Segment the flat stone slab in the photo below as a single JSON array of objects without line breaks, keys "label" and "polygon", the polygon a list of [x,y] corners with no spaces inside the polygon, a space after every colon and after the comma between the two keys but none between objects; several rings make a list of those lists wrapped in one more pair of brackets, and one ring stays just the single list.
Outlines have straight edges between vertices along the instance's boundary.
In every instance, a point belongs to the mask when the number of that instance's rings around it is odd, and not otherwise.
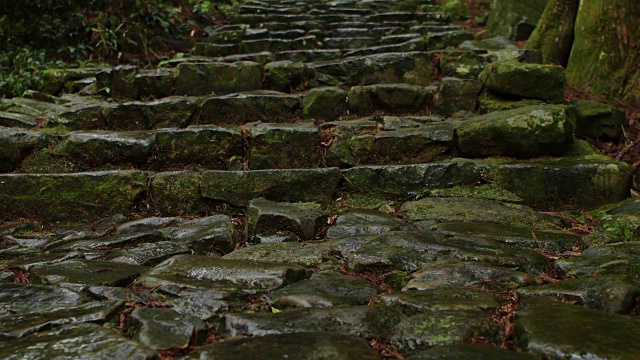
[{"label": "flat stone slab", "polygon": [[262,336],[272,334],[295,333],[301,333],[321,331],[337,332],[346,335],[355,335],[368,338],[379,336],[401,320],[401,313],[380,305],[365,306],[347,306],[316,308],[305,308],[290,310],[274,314],[265,313],[243,314],[229,314],[225,316],[223,325],[224,333],[230,336]]},{"label": "flat stone slab", "polygon": [[103,261],[89,260],[69,260],[50,264],[37,265],[29,269],[29,274],[31,281],[38,283],[49,284],[62,284],[66,283],[71,284],[94,285],[119,286],[124,286],[128,284],[148,268],[143,266]]},{"label": "flat stone slab", "polygon": [[190,255],[177,255],[163,262],[136,280],[136,286],[149,287],[161,286],[174,284],[180,286],[191,288],[214,289],[224,292],[243,292],[252,293],[260,291],[274,290],[301,280],[308,276],[308,270],[298,265],[287,265],[264,262],[223,259],[208,256]]},{"label": "flat stone slab", "polygon": [[308,280],[304,280],[267,294],[263,295],[263,299],[277,307],[328,307],[340,305],[367,305],[378,293],[378,288],[360,277],[344,275],[330,272],[324,272],[320,273],[316,273]]},{"label": "flat stone slab", "polygon": [[423,267],[409,276],[409,281],[403,289],[410,290],[421,290],[434,289],[444,287],[449,287],[462,286],[493,290],[509,290],[523,286],[536,285],[542,281],[531,275],[504,267],[494,266],[475,262],[441,261]]},{"label": "flat stone slab", "polygon": [[104,322],[108,317],[113,316],[118,309],[124,304],[124,301],[113,301],[109,302],[93,302],[87,303],[73,307],[57,309],[52,311],[44,312],[40,311],[23,313],[7,314],[0,316],[0,339],[5,338],[21,338],[29,334],[52,327],[67,324],[91,322]]},{"label": "flat stone slab", "polygon": [[141,345],[134,341],[128,340],[115,330],[95,324],[77,324],[64,326],[9,342],[0,342],[0,356],[4,359],[18,360],[23,359],[45,360],[55,358],[73,358],[90,357],[96,359],[157,359],[157,354],[150,349]]},{"label": "flat stone slab", "polygon": [[479,199],[456,197],[442,198],[429,197],[418,200],[404,203],[400,209],[405,215],[409,222],[421,226],[426,226],[443,222],[482,222],[516,226],[525,226],[534,229],[543,229],[550,226],[555,220],[548,216],[537,212],[526,206],[484,199]]},{"label": "flat stone slab", "polygon": [[501,327],[492,320],[490,315],[484,312],[469,310],[459,310],[455,311],[426,311],[408,318],[399,323],[391,332],[391,342],[401,350],[408,351],[424,350],[433,346],[459,343],[480,336],[492,343],[498,343],[502,341]]},{"label": "flat stone slab", "polygon": [[577,305],[581,305],[592,309],[622,314],[628,314],[637,304],[637,299],[640,295],[640,281],[634,277],[627,275],[609,275],[607,276],[586,277],[575,279],[569,279],[557,282],[534,287],[526,287],[518,289],[517,292],[521,299],[537,297],[555,298],[564,301],[576,302]]},{"label": "flat stone slab", "polygon": [[640,243],[634,242],[624,242],[588,248],[578,257],[565,258],[557,259],[554,263],[554,268],[559,274],[573,276],[598,275],[607,275],[620,274],[635,275],[640,274]]},{"label": "flat stone slab", "polygon": [[50,312],[63,309],[76,307],[92,300],[86,296],[74,291],[64,288],[46,285],[2,283],[0,283],[0,313],[5,314],[14,314],[34,312]]},{"label": "flat stone slab", "polygon": [[495,346],[484,344],[455,344],[451,345],[436,346],[427,350],[419,352],[409,358],[412,360],[465,360],[469,359],[484,360],[536,360],[541,359],[537,355],[515,351],[508,351]]},{"label": "flat stone slab", "polygon": [[483,222],[451,222],[447,223],[440,223],[434,226],[433,229],[448,236],[457,237],[480,237],[489,239],[506,244],[521,247],[526,247],[534,249],[542,248],[557,251],[570,250],[583,244],[582,237],[557,230],[533,230],[527,226],[517,226]]},{"label": "flat stone slab", "polygon": [[224,358],[232,354],[238,358],[251,358],[259,354],[260,358],[266,360],[277,360],[285,358],[292,360],[349,360],[353,359],[372,360],[379,359],[378,355],[369,345],[367,341],[361,338],[337,333],[321,332],[307,332],[309,333],[277,334],[231,340],[201,347],[189,355],[187,359]]},{"label": "flat stone slab", "polygon": [[518,249],[494,242],[477,239],[471,240],[463,240],[443,239],[431,233],[415,232],[390,232],[371,239],[366,239],[360,244],[354,244],[352,252],[342,254],[347,258],[347,268],[353,272],[384,271],[397,270],[411,272],[439,260],[477,261],[486,263],[496,266],[502,266],[510,268],[518,268],[526,272],[537,274],[545,268],[546,258],[531,249]]},{"label": "flat stone slab", "polygon": [[193,219],[182,222],[176,226],[164,228],[160,231],[167,240],[172,242],[186,245],[191,249],[192,253],[199,254],[213,254],[224,255],[234,250],[238,241],[237,235],[233,224],[230,217],[226,215],[216,215],[212,216]]},{"label": "flat stone slab", "polygon": [[223,259],[240,260],[265,261],[274,263],[289,264],[295,264],[307,267],[317,267],[326,264],[333,264],[335,260],[332,255],[336,253],[332,248],[332,242],[311,243],[307,242],[277,242],[273,243],[264,243],[256,244],[242,248],[224,256]]},{"label": "flat stone slab", "polygon": [[632,317],[602,312],[560,302],[537,298],[526,302],[523,308],[516,314],[517,340],[521,347],[533,353],[540,354],[554,358],[586,357],[608,359],[635,359],[640,349],[640,323]]},{"label": "flat stone slab", "polygon": [[168,308],[137,308],[131,314],[129,321],[132,327],[139,329],[135,333],[134,339],[144,345],[154,349],[160,349],[174,347],[181,347],[189,343],[192,338],[197,339],[199,334],[202,339],[206,329],[205,321],[193,316],[184,316],[172,309]]},{"label": "flat stone slab", "polygon": [[357,235],[376,234],[380,234],[392,231],[410,230],[414,228],[412,225],[408,224],[402,220],[389,214],[373,210],[359,209],[351,209],[339,216],[327,233],[327,238],[339,238]]},{"label": "flat stone slab", "polygon": [[434,311],[473,311],[490,312],[500,307],[502,301],[497,297],[479,289],[459,287],[450,287],[425,290],[416,290],[395,292],[381,295],[376,302],[384,304],[387,306],[398,306],[410,313],[416,313]]}]

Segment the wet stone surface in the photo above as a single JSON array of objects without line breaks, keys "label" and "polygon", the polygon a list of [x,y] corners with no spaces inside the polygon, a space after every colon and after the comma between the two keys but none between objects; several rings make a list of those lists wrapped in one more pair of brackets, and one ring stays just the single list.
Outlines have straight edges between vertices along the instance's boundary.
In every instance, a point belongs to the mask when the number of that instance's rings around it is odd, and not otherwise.
[{"label": "wet stone surface", "polygon": [[521,49],[503,36],[477,41],[434,0],[261,0],[243,2],[224,24],[210,24],[190,54],[166,61],[156,71],[133,66],[46,70],[42,92],[29,90],[21,97],[0,100],[0,359],[253,359],[270,360],[477,359],[638,359],[639,350],[640,248],[638,199],[629,199],[633,167],[597,153],[583,138],[619,139],[624,112],[612,106],[588,101],[564,102],[564,75],[560,66],[541,65],[538,53]]}]

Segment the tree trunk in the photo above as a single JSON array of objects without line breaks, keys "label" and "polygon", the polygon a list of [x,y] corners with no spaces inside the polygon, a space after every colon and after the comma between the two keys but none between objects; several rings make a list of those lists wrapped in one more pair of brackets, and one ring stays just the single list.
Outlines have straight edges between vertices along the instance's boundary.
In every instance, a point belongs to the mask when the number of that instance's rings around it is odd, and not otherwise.
[{"label": "tree trunk", "polygon": [[602,94],[607,94],[611,97],[621,98],[628,102],[637,102],[640,98],[640,48],[639,30],[640,26],[640,0],[581,0],[575,26],[575,36],[567,68],[567,81],[570,86],[586,89],[593,93]]},{"label": "tree trunk", "polygon": [[558,64],[566,67],[570,54],[574,36],[574,28],[576,17],[578,10],[579,0],[549,0],[540,20],[537,25],[528,42],[526,48],[530,49],[541,50],[543,62]]}]

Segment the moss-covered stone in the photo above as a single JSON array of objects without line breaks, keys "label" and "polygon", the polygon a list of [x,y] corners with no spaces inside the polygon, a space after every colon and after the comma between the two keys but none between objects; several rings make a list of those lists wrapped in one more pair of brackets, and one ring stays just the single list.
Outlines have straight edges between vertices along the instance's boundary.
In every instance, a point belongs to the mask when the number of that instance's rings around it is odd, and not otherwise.
[{"label": "moss-covered stone", "polygon": [[635,241],[633,242],[624,242],[591,247],[583,251],[581,255],[577,257],[557,259],[554,263],[554,269],[558,274],[572,276],[599,275],[606,275],[617,274],[637,276],[640,272],[640,242]]},{"label": "moss-covered stone", "polygon": [[171,127],[184,127],[189,123],[197,109],[201,100],[197,98],[185,97],[179,98],[175,97],[171,97],[151,102],[130,102],[104,108],[103,113],[109,129],[117,131],[130,130],[144,130]]},{"label": "moss-covered stone", "polygon": [[361,209],[350,209],[341,215],[329,229],[327,233],[327,238],[339,238],[343,237],[367,234],[380,234],[392,231],[412,230],[413,226],[404,222],[400,219],[389,214],[378,211]]},{"label": "moss-covered stone", "polygon": [[4,111],[0,111],[0,126],[9,127],[24,128],[28,129],[37,127],[36,117],[31,115],[9,112]]},{"label": "moss-covered stone", "polygon": [[5,359],[16,360],[28,358],[36,360],[43,360],[59,357],[78,357],[89,356],[93,358],[124,358],[150,360],[158,357],[156,352],[134,341],[128,340],[117,331],[97,324],[86,323],[88,324],[65,325],[27,337],[23,339],[0,343],[0,356]]},{"label": "moss-covered stone", "polygon": [[318,85],[325,86],[350,86],[357,85],[406,83],[415,85],[426,86],[430,83],[434,72],[431,62],[431,54],[424,52],[388,52],[388,53],[360,56],[348,59],[314,63],[309,66],[315,70],[316,75],[315,80]]},{"label": "moss-covered stone", "polygon": [[249,144],[249,165],[252,170],[285,168],[297,169],[318,167],[321,159],[321,154],[317,127],[311,123],[293,124],[280,124],[258,123],[246,127],[250,133]]},{"label": "moss-covered stone", "polygon": [[423,350],[438,345],[446,345],[463,342],[471,338],[482,337],[493,343],[499,343],[502,339],[500,328],[491,318],[489,314],[476,311],[459,311],[428,311],[403,320],[393,331],[391,342],[404,351],[412,351]]},{"label": "moss-covered stone", "polygon": [[222,259],[209,256],[191,255],[177,255],[163,262],[136,280],[135,284],[139,286],[152,287],[173,284],[183,287],[213,289],[220,293],[229,292],[237,292],[254,293],[277,289],[301,280],[310,275],[306,268],[296,265],[286,265],[263,262]]},{"label": "moss-covered stone", "polygon": [[[472,238],[479,238],[488,239],[502,243],[523,248],[540,249],[546,249],[559,252],[581,248],[583,244],[583,238],[577,235],[570,234],[563,231],[555,230],[538,230],[532,231],[531,225],[523,224],[518,226],[484,222],[455,222],[440,223],[430,228],[451,237]],[[554,222],[551,218],[547,218],[550,224],[561,225],[560,221]]]},{"label": "moss-covered stone", "polygon": [[303,117],[306,119],[314,119],[328,121],[332,121],[337,119],[347,111],[347,92],[338,87],[327,87],[325,88],[316,88],[307,92],[303,100]]},{"label": "moss-covered stone", "polygon": [[178,65],[176,75],[176,95],[184,95],[199,96],[215,94],[220,95],[246,91],[258,90],[262,89],[262,65],[252,62],[218,63],[183,63]]},{"label": "moss-covered stone", "polygon": [[34,175],[23,174],[7,175],[0,175],[0,213],[4,220],[16,219],[21,217],[46,221],[61,221],[78,222],[103,217],[107,214],[120,213],[132,213],[134,204],[146,190],[146,176],[143,172],[131,171],[106,171],[70,174]]},{"label": "moss-covered stone", "polygon": [[435,93],[434,104],[434,113],[444,116],[450,116],[460,111],[472,112],[476,110],[478,94],[481,92],[482,84],[476,80],[462,80],[454,78],[443,78],[439,83]]},{"label": "moss-covered stone", "polygon": [[200,193],[201,173],[186,171],[180,171],[178,172],[163,172],[152,175],[150,182],[149,202],[153,212],[166,216],[187,215],[199,215],[203,209]]},{"label": "moss-covered stone", "polygon": [[286,94],[270,91],[257,91],[247,93],[226,95],[208,99],[202,105],[198,120],[198,124],[235,125],[240,125],[252,122],[271,122],[275,123],[292,122],[300,117],[301,103],[301,94]]},{"label": "moss-covered stone", "polygon": [[495,94],[517,99],[524,98],[536,99],[554,103],[559,103],[563,102],[564,96],[564,71],[562,67],[558,66],[531,64],[526,64],[515,62],[503,62],[497,63],[489,64],[481,74],[480,78],[488,90]]},{"label": "moss-covered stone", "polygon": [[308,332],[306,333],[284,334],[273,334],[261,336],[235,339],[201,347],[189,355],[187,359],[216,358],[223,358],[231,354],[239,358],[249,358],[259,353],[262,359],[272,359],[311,360],[318,359],[315,354],[326,354],[327,357],[342,360],[352,359],[375,360],[379,358],[377,354],[366,341],[359,337],[327,332]]},{"label": "moss-covered stone", "polygon": [[103,93],[118,99],[126,99],[135,100],[139,97],[138,89],[135,83],[136,77],[139,73],[139,70],[137,66],[129,65],[122,65],[96,73],[96,88],[99,93]]},{"label": "moss-covered stone", "polygon": [[410,279],[403,290],[430,290],[442,288],[460,287],[504,291],[515,289],[521,286],[536,285],[538,281],[534,276],[515,270],[503,267],[471,262],[442,261],[430,264],[411,274]]},{"label": "moss-covered stone", "polygon": [[184,316],[172,309],[166,308],[137,308],[132,312],[128,322],[129,327],[135,330],[135,340],[146,346],[155,349],[159,349],[184,346],[185,343],[196,343],[200,340],[204,340],[206,333],[206,325],[202,320],[194,316]]},{"label": "moss-covered stone", "polygon": [[450,16],[451,20],[461,20],[466,19],[469,15],[466,5],[460,0],[447,0],[440,7],[442,11],[446,13]]},{"label": "moss-covered stone", "polygon": [[113,167],[131,167],[136,168],[145,162],[153,145],[155,145],[156,137],[154,133],[145,131],[123,132],[93,131],[89,132],[72,132],[63,137],[61,142],[50,153],[55,157],[61,157],[70,162],[77,164],[80,170],[101,170]]},{"label": "moss-covered stone", "polygon": [[173,95],[176,86],[174,73],[173,69],[159,69],[151,73],[142,73],[137,75],[134,82],[139,94],[140,99],[144,99],[152,98],[159,99]]},{"label": "moss-covered stone", "polygon": [[372,113],[376,111],[383,111],[391,113],[416,112],[422,112],[432,101],[432,95],[429,88],[421,86],[417,86],[404,84],[377,84],[379,85],[355,86],[350,89],[348,95],[348,106],[351,113],[362,115]]},{"label": "moss-covered stone", "polygon": [[85,67],[77,69],[48,69],[43,72],[43,85],[42,92],[53,95],[58,95],[63,92],[68,92],[69,89],[74,81],[95,76],[95,74],[105,69],[98,67]]},{"label": "moss-covered stone", "polygon": [[521,205],[505,203],[493,200],[464,198],[424,198],[419,200],[403,203],[401,209],[410,222],[424,225],[445,222],[457,221],[466,222],[485,222],[518,226],[525,226],[534,229],[544,229],[552,223],[548,216],[535,212],[531,208]]},{"label": "moss-covered stone", "polygon": [[531,106],[504,111],[491,113],[475,118],[467,119],[456,124],[456,130],[458,149],[463,156],[472,157],[495,156],[513,156],[521,158],[528,158],[546,155],[561,155],[573,141],[574,124],[565,107],[552,105],[548,106],[542,106]]},{"label": "moss-covered stone", "polygon": [[206,169],[216,169],[225,170],[244,158],[244,143],[240,129],[236,127],[190,126],[185,129],[162,129],[156,133],[157,141],[157,146],[154,153],[155,157],[153,167],[161,170],[174,169],[181,169],[194,167]]},{"label": "moss-covered stone", "polygon": [[209,199],[224,201],[237,206],[246,206],[251,199],[262,197],[272,201],[297,202],[316,202],[326,205],[330,202],[336,192],[341,172],[336,168],[325,168],[323,169],[295,169],[273,170],[231,171],[207,171],[203,173],[202,184],[202,196]]},{"label": "moss-covered stone", "polygon": [[10,172],[20,167],[24,159],[41,149],[46,147],[51,140],[49,136],[36,131],[32,131],[4,128],[0,128],[0,172]]},{"label": "moss-covered stone", "polygon": [[453,145],[453,127],[446,123],[439,124],[428,124],[416,129],[408,128],[391,131],[381,131],[371,134],[356,135],[347,140],[341,139],[334,144],[330,150],[333,154],[342,149],[349,151],[356,164],[362,165],[403,164],[426,163],[446,158],[451,152]]},{"label": "moss-covered stone", "polygon": [[286,60],[267,63],[264,68],[264,79],[265,89],[273,90],[288,93],[292,92],[301,87],[305,87],[308,82],[313,76],[313,72],[303,63],[297,62],[293,62]]},{"label": "moss-covered stone", "polygon": [[640,281],[632,276],[626,275],[607,275],[609,276],[587,277],[575,279],[568,279],[563,281],[547,284],[541,286],[520,288],[517,292],[521,299],[531,298],[536,296],[540,297],[555,298],[562,301],[576,301],[577,305],[581,305],[592,309],[622,314],[628,314],[636,305],[636,301],[640,293]]},{"label": "moss-covered stone", "polygon": [[583,136],[595,138],[602,138],[617,139],[620,135],[622,131],[622,126],[625,122],[626,118],[624,112],[607,104],[577,99],[572,99],[571,105],[576,114],[577,125],[576,132],[577,136]]},{"label": "moss-covered stone", "polygon": [[357,192],[374,195],[393,195],[402,197],[413,196],[428,189],[449,187],[459,185],[470,184],[480,178],[480,171],[471,161],[452,161],[426,164],[382,166],[361,166],[348,169],[343,172],[346,179],[345,188],[350,192]]},{"label": "moss-covered stone", "polygon": [[[475,39],[474,38],[473,32],[466,29],[457,29],[448,31],[432,33],[427,35],[422,38],[428,50],[433,50],[444,49],[450,47],[456,47],[465,41],[471,40]],[[455,1],[460,1],[458,0],[452,0]]]},{"label": "moss-covered stone", "polygon": [[516,351],[509,351],[496,346],[485,344],[451,344],[453,345],[436,346],[424,351],[419,352],[411,357],[412,360],[464,360],[468,359],[485,360],[539,360],[539,356],[533,354]]},{"label": "moss-covered stone", "polygon": [[631,170],[627,164],[607,159],[602,159],[599,155],[596,159],[584,158],[562,158],[542,160],[534,160],[527,162],[511,162],[499,164],[490,168],[487,176],[499,186],[511,191],[523,199],[525,203],[537,209],[594,208],[603,204],[621,201],[629,196]]},{"label": "moss-covered stone", "polygon": [[442,76],[447,77],[453,77],[461,79],[467,79],[476,80],[478,76],[481,72],[484,66],[477,54],[471,51],[465,51],[449,49],[447,50],[438,52],[439,65]]},{"label": "moss-covered stone", "polygon": [[492,112],[509,110],[522,107],[536,105],[542,105],[545,103],[540,100],[530,100],[508,101],[501,100],[495,99],[485,96],[481,96],[478,100],[478,109],[481,114],[491,113]]},{"label": "moss-covered stone", "polygon": [[598,311],[564,303],[537,298],[526,302],[523,308],[516,314],[516,339],[521,347],[530,352],[556,358],[584,357],[586,353],[595,358],[605,358],[627,360],[635,359],[640,349],[640,323],[635,319],[631,317]]},{"label": "moss-covered stone", "polygon": [[487,35],[491,37],[500,35],[505,36],[512,40],[517,41],[527,40],[533,31],[545,8],[547,0],[521,0],[507,1],[493,0],[490,6],[491,10],[487,24]]},{"label": "moss-covered stone", "polygon": [[320,331],[327,331],[339,333],[345,335],[356,335],[367,338],[374,338],[386,332],[401,320],[401,314],[397,310],[379,305],[360,305],[356,306],[341,306],[321,308],[306,308],[289,310],[274,314],[264,313],[245,313],[227,314],[225,318],[223,331],[230,336],[237,336],[241,333],[257,337],[269,334],[296,333],[304,333]]},{"label": "moss-covered stone", "polygon": [[65,131],[84,130],[103,130],[107,129],[107,122],[104,114],[108,106],[104,103],[87,102],[89,103],[75,105],[71,107],[66,111],[51,117],[46,122],[44,130],[52,130],[61,129]]},{"label": "moss-covered stone", "polygon": [[32,282],[44,284],[67,284],[90,285],[119,286],[125,286],[138,276],[148,268],[139,265],[125,264],[120,263],[115,266],[110,262],[104,261],[77,259],[74,259],[47,264],[41,264],[34,266],[29,269],[29,275]]},{"label": "moss-covered stone", "polygon": [[[504,267],[536,275],[546,266],[548,260],[532,249],[521,249],[480,238],[446,238],[437,233],[421,231],[404,231],[402,232],[390,232],[374,237],[356,236],[349,238],[342,239],[342,243],[346,243],[351,239],[363,239],[356,243],[352,244],[341,250],[342,254],[347,260],[347,269],[356,273],[402,271],[411,273],[421,268],[432,265],[437,260],[451,260],[454,265],[458,262],[465,261],[479,262],[499,267]],[[476,270],[483,266],[475,266]],[[485,276],[480,270],[480,276]],[[500,273],[494,269],[494,273]]]},{"label": "moss-covered stone", "polygon": [[245,222],[245,233],[248,241],[254,243],[260,242],[260,239],[275,235],[291,234],[302,240],[312,240],[320,231],[325,224],[329,214],[322,211],[319,204],[311,203],[283,203],[270,201],[263,198],[251,200],[248,206]]},{"label": "moss-covered stone", "polygon": [[254,244],[237,250],[224,256],[223,259],[257,261],[264,261],[272,263],[289,264],[301,265],[310,268],[319,267],[325,265],[332,265],[337,263],[336,259],[332,256],[336,253],[331,247],[331,242],[312,243],[306,242],[273,242],[269,243]]},{"label": "moss-covered stone", "polygon": [[523,201],[520,197],[509,191],[499,187],[494,184],[482,184],[484,185],[474,186],[469,185],[455,186],[450,188],[430,189],[419,195],[419,197],[462,197],[495,200],[504,202],[517,203],[522,203]]}]

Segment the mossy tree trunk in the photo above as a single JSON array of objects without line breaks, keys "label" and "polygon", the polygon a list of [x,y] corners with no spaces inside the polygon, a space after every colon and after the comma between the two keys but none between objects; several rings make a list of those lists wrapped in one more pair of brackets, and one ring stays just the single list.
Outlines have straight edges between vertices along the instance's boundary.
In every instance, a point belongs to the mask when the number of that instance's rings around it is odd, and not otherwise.
[{"label": "mossy tree trunk", "polygon": [[640,83],[639,75],[640,53],[638,48],[640,44],[640,0],[581,0],[575,27],[575,37],[567,68],[567,82],[572,86],[586,89],[594,93],[601,93],[633,102],[640,100]]},{"label": "mossy tree trunk", "polygon": [[[549,3],[530,40],[527,48],[540,49],[543,53],[543,59],[548,63],[566,64],[567,72],[566,76],[568,84],[573,87],[585,89],[595,94],[603,94],[629,102],[636,103],[640,101],[640,37],[640,0],[549,0]],[[568,61],[564,61],[569,53]]]},{"label": "mossy tree trunk", "polygon": [[536,28],[530,37],[526,48],[541,50],[544,63],[552,63],[561,65],[566,67],[569,57],[574,36],[574,27],[579,4],[580,0],[549,0],[540,20]]}]

